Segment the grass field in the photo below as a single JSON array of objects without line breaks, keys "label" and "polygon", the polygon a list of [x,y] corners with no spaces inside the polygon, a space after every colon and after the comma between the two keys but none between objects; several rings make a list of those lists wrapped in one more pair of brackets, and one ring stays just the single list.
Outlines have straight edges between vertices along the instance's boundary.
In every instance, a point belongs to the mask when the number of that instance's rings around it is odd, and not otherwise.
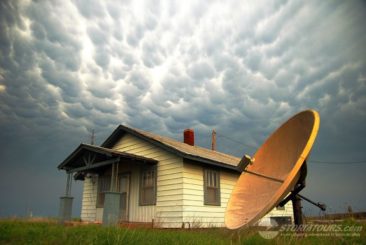
[{"label": "grass field", "polygon": [[[362,231],[358,232],[360,236],[314,236],[300,237],[293,233],[286,236],[278,235],[272,239],[264,239],[255,228],[239,232],[233,232],[226,229],[217,229],[213,228],[209,229],[160,229],[117,227],[105,227],[98,225],[61,225],[54,221],[50,220],[31,221],[14,219],[16,220],[0,220],[0,244],[186,244],[271,244],[366,244],[365,224],[362,224]],[[347,221],[342,223],[343,226],[356,226],[360,227],[360,224],[353,221]]]}]

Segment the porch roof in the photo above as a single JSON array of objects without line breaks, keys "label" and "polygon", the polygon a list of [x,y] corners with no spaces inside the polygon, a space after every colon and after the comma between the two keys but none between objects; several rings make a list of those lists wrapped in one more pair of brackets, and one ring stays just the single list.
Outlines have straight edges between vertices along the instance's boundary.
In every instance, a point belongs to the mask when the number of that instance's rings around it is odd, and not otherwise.
[{"label": "porch roof", "polygon": [[66,170],[68,172],[76,172],[85,171],[93,169],[114,163],[118,162],[123,159],[141,162],[147,164],[156,164],[157,160],[129,153],[117,151],[112,149],[97,146],[86,144],[80,144],[60,165],[59,163],[58,169],[62,170]]}]

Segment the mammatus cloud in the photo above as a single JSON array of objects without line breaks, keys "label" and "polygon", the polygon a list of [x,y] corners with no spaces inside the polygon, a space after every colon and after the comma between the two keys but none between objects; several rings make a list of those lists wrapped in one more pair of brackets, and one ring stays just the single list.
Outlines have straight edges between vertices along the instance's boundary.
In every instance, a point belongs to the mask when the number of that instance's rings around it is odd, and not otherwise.
[{"label": "mammatus cloud", "polygon": [[[134,1],[117,3],[113,1],[60,1],[56,2],[2,1],[0,6],[0,124],[1,172],[19,176],[20,172],[29,171],[30,175],[23,174],[22,178],[38,183],[49,182],[48,175],[56,180],[48,200],[55,199],[47,213],[54,214],[57,210],[57,197],[62,191],[62,174],[56,172],[56,166],[81,141],[89,141],[88,135],[93,128],[100,143],[120,123],[180,139],[182,130],[188,127],[195,127],[199,144],[209,147],[209,136],[212,128],[236,141],[229,141],[219,136],[219,149],[232,154],[254,153],[257,146],[283,121],[295,112],[307,108],[319,110],[322,119],[319,137],[312,155],[313,159],[337,161],[364,160],[366,109],[366,52],[364,48],[366,37],[364,23],[365,3],[361,1],[304,2],[290,1],[223,2],[215,1],[156,2]],[[311,164],[308,189],[309,195],[324,197],[337,209],[341,209],[340,199],[352,199],[366,184],[359,174],[365,166],[328,168]],[[346,175],[345,179],[359,176],[351,183],[343,183],[342,192],[331,188],[341,173]],[[2,215],[20,212],[10,208],[12,202],[21,202],[21,196],[14,196],[5,206]],[[14,193],[34,192],[37,185],[24,190],[18,185],[13,185]],[[29,205],[37,206],[39,210],[47,210],[38,200],[31,200]],[[355,208],[364,206],[366,199],[357,199],[353,204]],[[0,178],[3,186],[12,179]],[[326,186],[323,191],[315,187],[320,184]],[[2,186],[2,192],[9,193],[10,189]]]}]

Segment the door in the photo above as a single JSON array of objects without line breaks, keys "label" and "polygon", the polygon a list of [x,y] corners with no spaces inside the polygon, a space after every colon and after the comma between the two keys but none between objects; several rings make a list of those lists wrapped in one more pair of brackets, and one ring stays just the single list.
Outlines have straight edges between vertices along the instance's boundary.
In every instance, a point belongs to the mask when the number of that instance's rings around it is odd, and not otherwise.
[{"label": "door", "polygon": [[130,180],[130,173],[124,173],[119,176],[119,190],[117,190],[121,193],[120,208],[120,221],[123,222],[128,222],[129,214],[129,200]]}]

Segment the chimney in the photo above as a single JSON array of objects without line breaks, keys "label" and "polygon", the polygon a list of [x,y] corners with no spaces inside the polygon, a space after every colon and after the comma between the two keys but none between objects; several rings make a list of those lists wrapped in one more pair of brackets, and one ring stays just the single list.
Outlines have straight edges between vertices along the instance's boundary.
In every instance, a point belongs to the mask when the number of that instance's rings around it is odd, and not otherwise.
[{"label": "chimney", "polygon": [[188,144],[192,146],[194,146],[194,130],[192,129],[185,129],[184,132],[184,143]]}]

